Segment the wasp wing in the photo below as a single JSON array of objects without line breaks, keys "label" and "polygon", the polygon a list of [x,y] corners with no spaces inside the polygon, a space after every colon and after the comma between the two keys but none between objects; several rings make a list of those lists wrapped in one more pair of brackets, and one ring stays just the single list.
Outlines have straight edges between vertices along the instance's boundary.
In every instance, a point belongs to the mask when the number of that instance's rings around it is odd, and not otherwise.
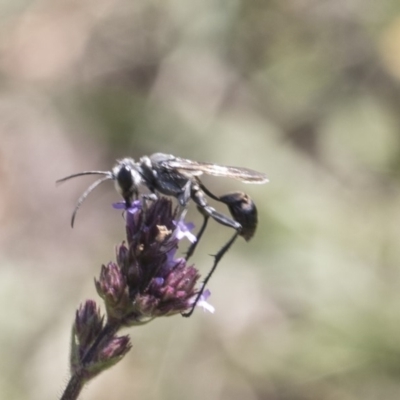
[{"label": "wasp wing", "polygon": [[230,166],[226,166],[209,163],[198,162],[186,159],[172,157],[174,158],[167,159],[160,162],[160,166],[167,169],[180,172],[184,174],[189,172],[193,176],[198,176],[205,174],[216,176],[233,178],[241,181],[245,183],[262,184],[268,182],[268,179],[264,173],[259,172],[246,168]]}]

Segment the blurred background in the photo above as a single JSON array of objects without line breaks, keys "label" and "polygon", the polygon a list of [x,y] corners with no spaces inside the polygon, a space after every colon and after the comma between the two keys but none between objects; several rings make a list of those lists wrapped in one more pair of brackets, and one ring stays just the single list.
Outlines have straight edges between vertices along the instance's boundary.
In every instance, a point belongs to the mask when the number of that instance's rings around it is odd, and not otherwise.
[{"label": "blurred background", "polygon": [[[56,188],[55,179],[87,169],[109,170],[117,158],[164,152],[195,160],[249,167],[269,174],[269,185],[245,185],[229,179],[206,177],[205,184],[217,194],[243,189],[256,201],[259,211],[259,232],[249,244],[240,239],[223,260],[209,285],[215,315],[196,311],[192,318],[161,318],[146,326],[123,332],[131,335],[133,348],[123,361],[89,384],[81,397],[87,399],[193,399],[306,400],[400,399],[400,2],[393,0],[240,0],[151,0],[3,0],[0,4],[0,270],[0,399],[57,399],[67,382],[70,329],[77,306],[87,298],[98,299],[92,282],[102,264],[114,259],[114,246],[125,237],[121,213],[110,207],[119,198],[110,182],[99,187],[82,206],[73,230],[69,221],[77,198],[92,181],[85,176]],[[193,260],[204,275],[211,266],[211,257],[233,232],[212,222]],[[188,218],[199,226],[202,221],[193,206]]]}]

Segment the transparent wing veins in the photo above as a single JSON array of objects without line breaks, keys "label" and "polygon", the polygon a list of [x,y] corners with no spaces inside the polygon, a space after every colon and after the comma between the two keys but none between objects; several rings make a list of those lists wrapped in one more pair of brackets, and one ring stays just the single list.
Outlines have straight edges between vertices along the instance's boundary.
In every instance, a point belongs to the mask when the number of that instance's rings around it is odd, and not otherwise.
[{"label": "transparent wing veins", "polygon": [[188,172],[195,177],[203,174],[213,175],[211,176],[227,177],[239,180],[245,183],[262,184],[268,182],[268,179],[265,174],[251,169],[231,166],[225,166],[216,164],[199,162],[178,158],[161,162],[161,166],[167,169],[173,169],[183,173]]}]

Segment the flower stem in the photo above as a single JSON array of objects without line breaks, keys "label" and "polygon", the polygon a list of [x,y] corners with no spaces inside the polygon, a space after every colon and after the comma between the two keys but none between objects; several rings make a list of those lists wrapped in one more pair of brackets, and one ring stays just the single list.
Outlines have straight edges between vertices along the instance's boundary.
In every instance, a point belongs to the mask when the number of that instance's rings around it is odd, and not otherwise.
[{"label": "flower stem", "polygon": [[60,400],[77,400],[80,393],[85,383],[85,381],[82,373],[75,373],[70,379],[66,388]]}]

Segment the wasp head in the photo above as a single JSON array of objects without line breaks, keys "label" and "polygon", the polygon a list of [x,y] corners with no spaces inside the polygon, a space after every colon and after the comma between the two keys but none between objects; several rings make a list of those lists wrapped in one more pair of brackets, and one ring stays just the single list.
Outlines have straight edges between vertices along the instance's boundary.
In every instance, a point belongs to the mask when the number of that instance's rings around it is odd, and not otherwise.
[{"label": "wasp head", "polygon": [[115,186],[117,190],[121,195],[124,199],[127,207],[130,207],[132,200],[138,196],[138,186],[142,183],[142,178],[140,173],[138,164],[134,162],[133,158],[125,158],[117,162],[117,163],[112,170],[113,177],[115,181]]}]

